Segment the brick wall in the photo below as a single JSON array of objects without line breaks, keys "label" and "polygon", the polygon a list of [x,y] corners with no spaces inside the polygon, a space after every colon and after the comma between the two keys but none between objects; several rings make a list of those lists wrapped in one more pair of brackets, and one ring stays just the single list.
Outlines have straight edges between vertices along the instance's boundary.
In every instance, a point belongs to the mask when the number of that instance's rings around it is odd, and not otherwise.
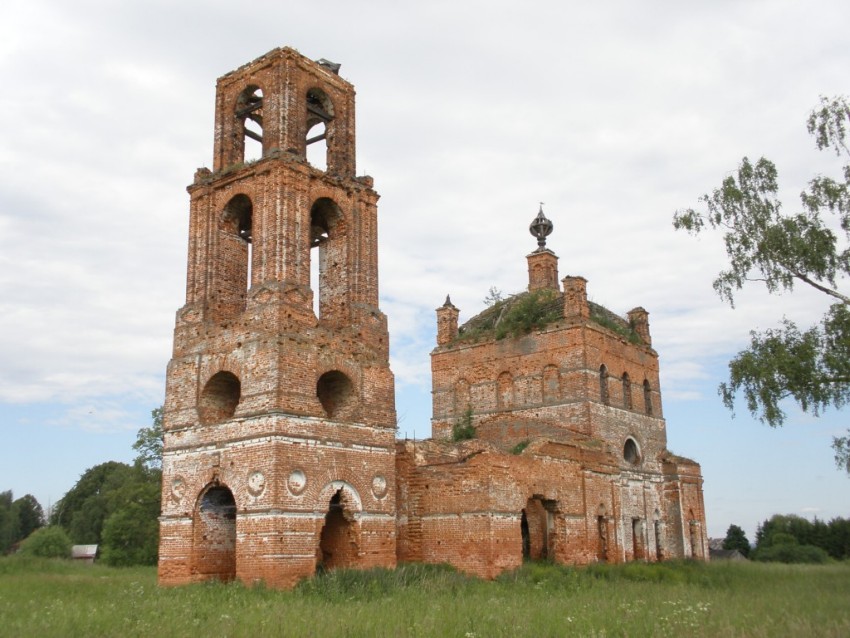
[{"label": "brick wall", "polygon": [[[395,402],[386,318],[378,307],[377,196],[370,177],[355,177],[354,89],[328,65],[312,62],[290,49],[277,49],[218,79],[213,170],[199,168],[191,185],[186,304],[177,312],[172,358],[167,369],[159,581],[168,586],[213,578],[288,587],[322,569],[392,567],[399,561],[446,562],[488,579],[529,559],[548,558],[567,564],[707,556],[700,466],[667,451],[656,354],[651,345],[647,312],[637,307],[624,319],[587,301],[586,279],[569,276],[558,291],[557,256],[542,245],[528,257],[529,290],[546,292],[561,318],[526,335],[468,341],[459,338],[458,311],[448,299],[438,310],[438,345],[433,354],[433,441],[395,441]],[[320,168],[307,161],[308,131],[318,123],[325,127],[326,162]],[[469,413],[478,438],[460,443],[449,442],[453,427]],[[262,157],[246,163],[246,140],[257,140]]]}]

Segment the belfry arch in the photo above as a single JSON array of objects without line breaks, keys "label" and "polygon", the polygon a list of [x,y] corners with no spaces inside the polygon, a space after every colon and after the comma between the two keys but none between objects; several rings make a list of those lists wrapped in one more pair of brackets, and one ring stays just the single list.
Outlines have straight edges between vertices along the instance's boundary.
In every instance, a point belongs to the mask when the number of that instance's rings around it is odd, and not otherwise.
[{"label": "belfry arch", "polygon": [[235,115],[241,135],[239,141],[241,148],[242,162],[248,162],[262,158],[264,152],[263,141],[263,91],[259,86],[251,84],[242,91],[236,101]]},{"label": "belfry arch", "polygon": [[325,92],[319,88],[312,88],[307,92],[305,101],[306,111],[306,121],[305,156],[308,162],[317,169],[325,171],[330,168],[328,159],[329,135],[334,117],[334,109],[333,104]]},{"label": "belfry arch", "polygon": [[323,197],[316,200],[310,208],[310,280],[313,293],[313,307],[319,319],[335,319],[340,320],[345,317],[348,304],[345,273],[347,264],[347,247],[345,239],[345,219],[340,208],[332,198]]}]

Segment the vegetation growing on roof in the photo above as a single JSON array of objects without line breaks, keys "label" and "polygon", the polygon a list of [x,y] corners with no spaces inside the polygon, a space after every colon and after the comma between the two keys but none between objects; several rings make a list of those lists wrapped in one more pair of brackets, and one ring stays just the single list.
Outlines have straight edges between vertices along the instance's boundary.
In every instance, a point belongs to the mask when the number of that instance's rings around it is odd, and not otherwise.
[{"label": "vegetation growing on roof", "polygon": [[590,317],[591,321],[623,337],[630,342],[634,344],[644,344],[641,338],[633,328],[630,323],[609,310],[598,304],[589,301]]},{"label": "vegetation growing on roof", "polygon": [[494,338],[500,340],[510,336],[516,337],[544,327],[562,317],[562,296],[554,290],[542,289],[511,296],[506,299],[493,300],[488,308],[461,327],[456,341],[463,342],[477,342]]},{"label": "vegetation growing on roof", "polygon": [[[517,337],[545,327],[563,318],[563,294],[550,289],[543,289],[520,293],[503,299],[500,292],[492,286],[485,302],[487,308],[460,327],[454,343],[477,343],[493,339],[500,340],[509,337]],[[598,325],[615,333],[634,344],[643,344],[643,341],[628,321],[600,305],[589,301],[590,320]]]}]

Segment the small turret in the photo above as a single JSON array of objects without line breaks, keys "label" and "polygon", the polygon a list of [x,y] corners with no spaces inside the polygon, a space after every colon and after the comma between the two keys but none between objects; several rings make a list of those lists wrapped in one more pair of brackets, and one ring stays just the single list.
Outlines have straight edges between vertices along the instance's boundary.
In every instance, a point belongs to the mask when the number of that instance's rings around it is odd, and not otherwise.
[{"label": "small turret", "polygon": [[589,318],[590,314],[586,290],[587,280],[580,276],[567,276],[562,280],[564,293],[564,317],[568,319],[578,319],[585,320]]},{"label": "small turret", "polygon": [[649,313],[642,307],[636,307],[627,313],[628,319],[636,333],[640,336],[644,343],[651,346],[652,341],[651,340],[648,317]]},{"label": "small turret", "polygon": [[458,334],[458,324],[459,310],[452,303],[448,294],[445,303],[440,307],[436,309],[437,317],[437,342],[439,346],[446,345],[456,338]]}]

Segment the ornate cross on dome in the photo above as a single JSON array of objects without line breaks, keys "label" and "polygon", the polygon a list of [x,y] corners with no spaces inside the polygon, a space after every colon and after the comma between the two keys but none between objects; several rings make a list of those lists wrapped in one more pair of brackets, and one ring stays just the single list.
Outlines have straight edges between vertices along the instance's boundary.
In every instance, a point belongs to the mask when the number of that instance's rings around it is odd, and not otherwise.
[{"label": "ornate cross on dome", "polygon": [[538,245],[538,249],[545,249],[546,237],[552,233],[553,229],[553,223],[547,218],[545,216],[542,210],[543,202],[540,202],[540,208],[538,214],[529,227],[529,231],[531,235],[537,238]]}]

